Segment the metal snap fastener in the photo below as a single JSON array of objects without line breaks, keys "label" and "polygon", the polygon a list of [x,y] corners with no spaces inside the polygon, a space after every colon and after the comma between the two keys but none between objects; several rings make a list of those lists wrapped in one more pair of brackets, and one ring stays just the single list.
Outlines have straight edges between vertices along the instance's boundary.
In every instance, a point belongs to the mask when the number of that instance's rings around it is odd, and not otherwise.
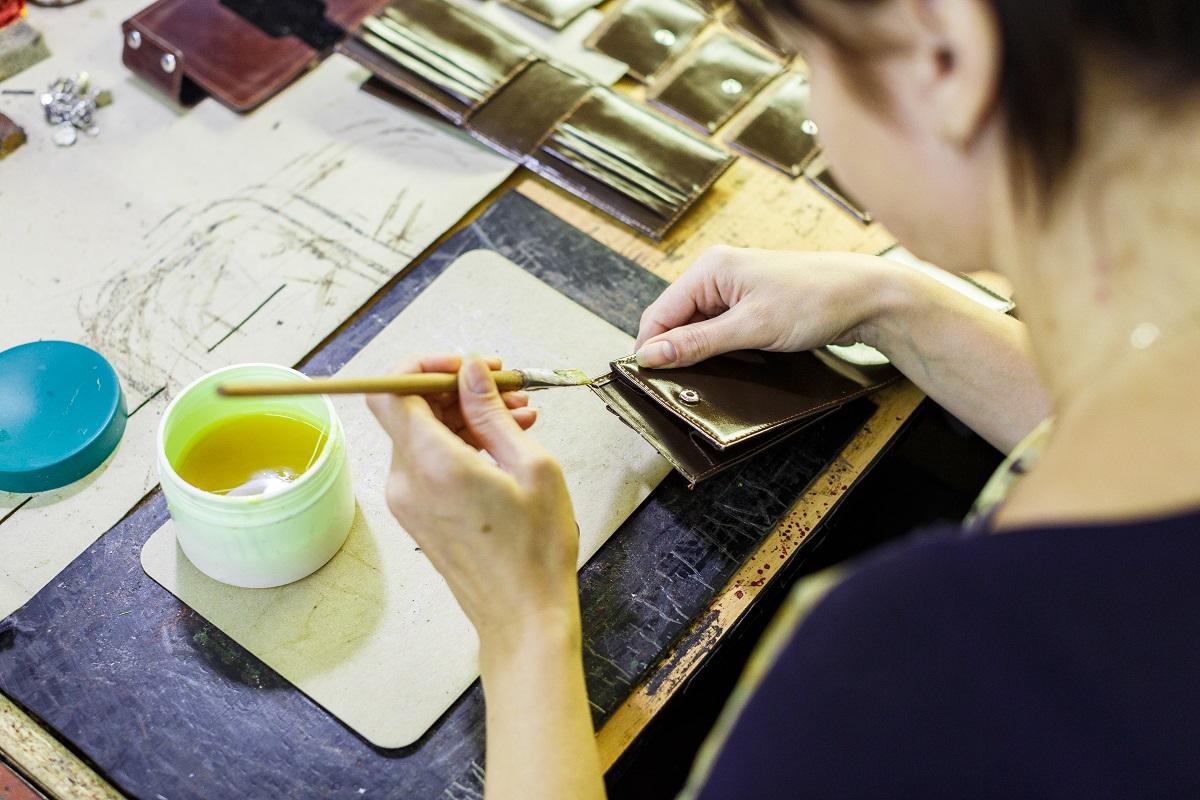
[{"label": "metal snap fastener", "polygon": [[687,405],[694,405],[700,401],[700,396],[697,391],[690,389],[684,389],[678,392],[678,399],[683,403]]},{"label": "metal snap fastener", "polygon": [[812,119],[806,119],[801,122],[800,127],[802,132],[810,136],[814,136],[818,135],[819,131],[817,124]]},{"label": "metal snap fastener", "polygon": [[174,72],[177,66],[177,62],[176,57],[172,54],[169,53],[162,56],[160,64],[164,72],[170,74]]},{"label": "metal snap fastener", "polygon": [[677,40],[676,34],[668,29],[662,28],[655,31],[653,35],[655,42],[662,46],[667,47],[674,45]]},{"label": "metal snap fastener", "polygon": [[142,38],[139,31],[134,30],[127,33],[126,42],[129,48],[135,50],[139,49],[142,42]]},{"label": "metal snap fastener", "polygon": [[727,78],[721,82],[720,87],[722,92],[728,95],[736,95],[742,93],[744,87],[741,82],[733,78]]}]

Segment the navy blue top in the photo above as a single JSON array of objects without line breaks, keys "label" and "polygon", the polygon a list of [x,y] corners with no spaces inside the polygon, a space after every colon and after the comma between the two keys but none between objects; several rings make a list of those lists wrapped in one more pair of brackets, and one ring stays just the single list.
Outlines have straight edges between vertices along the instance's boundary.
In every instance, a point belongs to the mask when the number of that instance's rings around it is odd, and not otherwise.
[{"label": "navy blue top", "polygon": [[869,557],[803,620],[749,702],[717,758],[700,798],[872,797],[957,798],[1073,798],[1200,797],[1200,512],[1136,524],[1052,528],[965,537],[953,530],[933,531]]}]

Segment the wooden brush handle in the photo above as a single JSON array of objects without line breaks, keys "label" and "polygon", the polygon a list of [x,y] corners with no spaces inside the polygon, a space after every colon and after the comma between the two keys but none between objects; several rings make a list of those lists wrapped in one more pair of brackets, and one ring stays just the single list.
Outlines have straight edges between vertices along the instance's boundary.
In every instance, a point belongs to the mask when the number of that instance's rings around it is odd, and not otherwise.
[{"label": "wooden brush handle", "polygon": [[[304,382],[268,382],[234,381],[218,386],[218,394],[231,397],[327,394],[372,394],[427,395],[457,392],[459,376],[455,373],[414,373],[386,376],[355,378],[337,378],[315,379]],[[491,372],[501,393],[523,389],[525,376],[515,369]]]}]

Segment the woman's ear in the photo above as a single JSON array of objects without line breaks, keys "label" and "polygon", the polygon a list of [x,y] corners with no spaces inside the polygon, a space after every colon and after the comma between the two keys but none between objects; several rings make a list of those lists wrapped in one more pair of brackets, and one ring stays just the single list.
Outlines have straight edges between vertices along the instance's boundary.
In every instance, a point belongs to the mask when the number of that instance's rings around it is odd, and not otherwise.
[{"label": "woman's ear", "polygon": [[952,147],[967,149],[987,124],[998,98],[1001,63],[1001,36],[997,19],[989,0],[899,0],[906,5],[914,31],[921,94],[929,101],[926,106],[934,118],[928,121]]}]

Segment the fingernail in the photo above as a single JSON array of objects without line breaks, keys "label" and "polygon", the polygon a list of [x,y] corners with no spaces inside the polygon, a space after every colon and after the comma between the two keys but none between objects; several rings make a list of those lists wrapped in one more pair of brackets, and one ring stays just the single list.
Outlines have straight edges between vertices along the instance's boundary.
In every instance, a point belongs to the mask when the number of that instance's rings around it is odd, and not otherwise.
[{"label": "fingernail", "polygon": [[472,392],[478,394],[487,394],[491,388],[490,374],[487,365],[480,357],[470,357],[465,364],[467,385]]},{"label": "fingernail", "polygon": [[662,341],[644,345],[636,354],[636,359],[639,366],[651,368],[669,365],[677,359],[677,355],[674,345],[669,341]]}]

